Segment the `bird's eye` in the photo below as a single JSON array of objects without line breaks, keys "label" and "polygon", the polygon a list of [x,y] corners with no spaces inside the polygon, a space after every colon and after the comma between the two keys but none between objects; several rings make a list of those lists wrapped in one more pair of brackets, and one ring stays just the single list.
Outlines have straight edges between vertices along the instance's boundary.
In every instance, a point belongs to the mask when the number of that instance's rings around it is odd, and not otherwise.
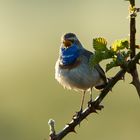
[{"label": "bird's eye", "polygon": [[70,37],[72,38],[67,38],[63,39],[63,43],[65,47],[70,47],[73,43],[74,45],[75,39],[75,38]]}]

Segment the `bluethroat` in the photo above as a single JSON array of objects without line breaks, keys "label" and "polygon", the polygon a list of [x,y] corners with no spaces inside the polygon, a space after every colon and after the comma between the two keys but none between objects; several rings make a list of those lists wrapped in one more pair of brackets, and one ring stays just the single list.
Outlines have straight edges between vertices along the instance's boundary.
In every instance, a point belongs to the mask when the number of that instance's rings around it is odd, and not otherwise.
[{"label": "bluethroat", "polygon": [[72,89],[76,91],[81,91],[83,94],[82,99],[80,112],[82,112],[84,100],[85,95],[86,91],[90,91],[90,101],[92,101],[92,88],[95,87],[96,89],[100,89],[104,88],[107,83],[107,79],[103,70],[100,66],[99,64],[95,65],[93,68],[89,65],[89,61],[91,56],[95,54],[85,49],[80,42],[77,37],[74,33],[67,33],[63,35],[61,39],[61,44],[59,53],[59,57],[56,63],[55,68],[55,78],[63,87],[68,89]]}]

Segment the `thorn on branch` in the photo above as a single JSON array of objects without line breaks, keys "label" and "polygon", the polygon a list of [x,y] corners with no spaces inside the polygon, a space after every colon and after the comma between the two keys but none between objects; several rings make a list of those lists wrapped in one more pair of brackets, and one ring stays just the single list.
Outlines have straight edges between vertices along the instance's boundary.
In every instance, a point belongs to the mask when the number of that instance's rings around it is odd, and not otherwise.
[{"label": "thorn on branch", "polygon": [[74,128],[71,132],[75,133],[76,135],[77,133]]},{"label": "thorn on branch", "polygon": [[140,49],[140,45],[136,45],[136,48],[139,49]]},{"label": "thorn on branch", "polygon": [[135,70],[131,72],[132,79],[133,79],[131,83],[134,85],[136,89],[139,96],[140,98],[140,82],[137,70],[136,68]]},{"label": "thorn on branch", "polygon": [[136,11],[139,12],[140,12],[140,8],[136,8]]}]

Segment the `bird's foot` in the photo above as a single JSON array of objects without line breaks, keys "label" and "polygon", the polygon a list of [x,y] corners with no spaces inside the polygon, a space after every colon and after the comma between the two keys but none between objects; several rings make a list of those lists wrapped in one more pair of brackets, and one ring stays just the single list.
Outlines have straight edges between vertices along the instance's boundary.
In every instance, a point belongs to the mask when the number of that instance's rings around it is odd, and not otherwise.
[{"label": "bird's foot", "polygon": [[97,106],[96,101],[91,101],[91,99],[88,103],[88,107],[91,107],[93,111],[93,112],[97,113],[97,110],[101,110],[105,107],[102,105],[98,105]]},{"label": "bird's foot", "polygon": [[73,117],[73,119],[81,118],[79,117],[82,115],[83,109],[81,107],[80,111],[76,112],[76,113]]}]

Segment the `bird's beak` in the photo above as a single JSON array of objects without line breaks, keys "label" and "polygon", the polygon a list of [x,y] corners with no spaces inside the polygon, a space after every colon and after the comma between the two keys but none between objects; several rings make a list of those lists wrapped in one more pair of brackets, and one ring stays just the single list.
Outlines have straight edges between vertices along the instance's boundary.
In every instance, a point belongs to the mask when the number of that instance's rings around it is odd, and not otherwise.
[{"label": "bird's beak", "polygon": [[65,47],[70,47],[72,44],[72,42],[68,40],[63,40],[63,43]]}]

